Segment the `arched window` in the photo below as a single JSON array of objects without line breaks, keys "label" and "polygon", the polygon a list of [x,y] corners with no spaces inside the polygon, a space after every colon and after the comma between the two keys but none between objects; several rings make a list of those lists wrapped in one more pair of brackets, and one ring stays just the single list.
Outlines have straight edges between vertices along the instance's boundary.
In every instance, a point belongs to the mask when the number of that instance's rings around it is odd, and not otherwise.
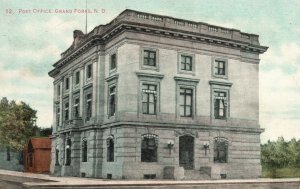
[{"label": "arched window", "polygon": [[107,162],[113,162],[114,160],[114,137],[115,136],[111,135],[107,138],[106,143],[107,141]]},{"label": "arched window", "polygon": [[157,154],[158,140],[158,136],[154,134],[144,134],[143,136],[142,134],[141,152],[141,161],[144,162],[157,162]]},{"label": "arched window", "polygon": [[71,163],[71,139],[67,139],[66,146],[66,165],[70,165]]},{"label": "arched window", "polygon": [[56,146],[55,151],[55,165],[59,165],[59,148],[60,147]]},{"label": "arched window", "polygon": [[82,141],[82,162],[87,162],[87,141],[88,140],[84,139]]},{"label": "arched window", "polygon": [[214,143],[214,162],[219,163],[227,163],[228,157],[228,140],[226,138],[220,137],[216,137]]}]

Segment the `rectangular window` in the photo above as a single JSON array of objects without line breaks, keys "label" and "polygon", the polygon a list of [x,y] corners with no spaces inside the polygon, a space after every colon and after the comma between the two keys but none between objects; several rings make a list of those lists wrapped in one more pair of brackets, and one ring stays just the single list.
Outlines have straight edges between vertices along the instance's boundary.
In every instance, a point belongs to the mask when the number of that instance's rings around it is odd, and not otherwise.
[{"label": "rectangular window", "polygon": [[216,139],[215,137],[214,146],[214,162],[217,163],[227,163],[228,151],[228,140],[224,138],[217,137]]},{"label": "rectangular window", "polygon": [[60,89],[60,84],[58,84],[57,87],[57,96],[59,97],[60,96],[60,92],[61,88]]},{"label": "rectangular window", "polygon": [[76,71],[78,72],[75,72],[75,85],[78,85],[80,81],[80,71]]},{"label": "rectangular window", "polygon": [[65,81],[65,90],[68,90],[69,88],[69,78],[66,78]]},{"label": "rectangular window", "polygon": [[217,119],[225,119],[227,114],[227,107],[226,109],[227,105],[227,101],[226,92],[216,91],[214,93],[214,117]]},{"label": "rectangular window", "polygon": [[59,126],[60,120],[60,104],[57,104],[56,109],[56,125]]},{"label": "rectangular window", "polygon": [[64,106],[64,119],[65,121],[69,120],[69,104],[67,101]]},{"label": "rectangular window", "polygon": [[192,117],[193,113],[193,89],[187,88],[180,88],[180,99],[179,103],[180,107],[180,116],[183,117]]},{"label": "rectangular window", "polygon": [[142,108],[143,114],[156,114],[156,108],[157,90],[157,86],[155,85],[147,84],[143,84],[142,87]]},{"label": "rectangular window", "polygon": [[59,165],[59,151],[58,147],[56,147],[55,152],[55,165]]},{"label": "rectangular window", "polygon": [[110,58],[110,70],[116,69],[117,63],[117,59],[116,54],[112,54]]},{"label": "rectangular window", "polygon": [[191,56],[181,55],[181,70],[190,71],[192,71],[192,65],[193,67],[192,62],[192,58]]},{"label": "rectangular window", "polygon": [[225,61],[221,60],[215,60],[214,65],[214,73],[215,75],[224,76],[226,75],[225,69],[226,69]]},{"label": "rectangular window", "polygon": [[79,97],[77,97],[74,99],[73,112],[74,118],[79,118],[80,105],[80,101]]},{"label": "rectangular window", "polygon": [[87,65],[87,68],[86,73],[87,79],[92,78],[92,64],[88,64],[90,65]]},{"label": "rectangular window", "polygon": [[109,88],[109,103],[108,114],[109,116],[113,116],[115,115],[116,105],[116,86],[113,86]]},{"label": "rectangular window", "polygon": [[86,97],[86,121],[89,121],[92,115],[92,94],[87,94]]},{"label": "rectangular window", "polygon": [[66,146],[66,165],[70,165],[71,163],[71,139],[67,139]]},{"label": "rectangular window", "polygon": [[144,50],[144,65],[150,66],[154,66],[155,68],[156,64],[156,51],[146,50]]}]

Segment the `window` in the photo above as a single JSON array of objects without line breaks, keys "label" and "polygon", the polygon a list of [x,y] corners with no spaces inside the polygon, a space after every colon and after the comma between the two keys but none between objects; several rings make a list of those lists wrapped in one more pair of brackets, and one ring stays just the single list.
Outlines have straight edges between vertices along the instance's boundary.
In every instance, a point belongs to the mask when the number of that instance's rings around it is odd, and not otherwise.
[{"label": "window", "polygon": [[75,74],[75,85],[78,85],[80,82],[80,71],[76,71]]},{"label": "window", "polygon": [[67,139],[66,146],[66,165],[70,165],[71,163],[71,139]]},{"label": "window", "polygon": [[80,104],[80,98],[79,97],[75,97],[74,99],[73,112],[74,118],[79,118]]},{"label": "window", "polygon": [[214,162],[221,163],[227,163],[228,149],[228,140],[224,138],[220,137],[216,137],[218,138],[215,138],[214,145]]},{"label": "window", "polygon": [[92,115],[92,94],[90,93],[86,95],[86,121],[89,121]]},{"label": "window", "polygon": [[226,64],[224,60],[215,60],[214,63],[214,75],[219,76],[226,76]]},{"label": "window", "polygon": [[69,102],[66,102],[64,105],[64,119],[65,121],[69,120]]},{"label": "window", "polygon": [[116,105],[116,86],[111,86],[109,89],[109,99],[108,110],[108,114],[109,116],[113,116],[115,115]]},{"label": "window", "polygon": [[57,96],[59,97],[60,96],[60,92],[61,88],[60,89],[60,84],[58,84],[57,87]]},{"label": "window", "polygon": [[146,134],[142,135],[141,153],[141,161],[144,162],[157,162],[157,152],[158,140],[158,136],[154,134]]},{"label": "window", "polygon": [[87,65],[87,68],[86,73],[87,79],[92,78],[92,64],[88,64],[90,65]]},{"label": "window", "polygon": [[8,160],[6,161],[10,161],[11,160],[10,147],[7,147],[6,149],[7,157],[6,159]]},{"label": "window", "polygon": [[65,90],[69,90],[69,78],[66,78],[65,81]]},{"label": "window", "polygon": [[156,64],[156,51],[148,50],[144,50],[144,57],[143,55],[144,59],[144,65],[149,66],[154,66],[155,68]]},{"label": "window", "polygon": [[107,162],[113,162],[114,160],[114,136],[112,135],[110,135],[107,139]]},{"label": "window", "polygon": [[193,89],[187,88],[182,88],[181,86],[180,91],[180,102],[179,100],[180,106],[180,116],[183,117],[192,117],[193,113]]},{"label": "window", "polygon": [[55,151],[55,165],[59,165],[59,150],[58,146],[56,146]]},{"label": "window", "polygon": [[190,71],[192,71],[192,66],[193,68],[192,62],[192,58],[191,56],[181,55],[181,70]]},{"label": "window", "polygon": [[87,140],[85,139],[83,139],[82,144],[82,162],[87,162]]},{"label": "window", "polygon": [[142,108],[143,114],[156,114],[156,107],[157,91],[157,87],[156,85],[148,84],[143,84],[142,87]]},{"label": "window", "polygon": [[116,54],[112,54],[110,57],[110,70],[116,69],[117,63],[117,59]]},{"label": "window", "polygon": [[226,92],[218,91],[214,91],[214,117],[217,119],[225,119],[227,115],[227,101]]},{"label": "window", "polygon": [[56,107],[56,125],[59,126],[60,122],[60,104],[57,104]]}]

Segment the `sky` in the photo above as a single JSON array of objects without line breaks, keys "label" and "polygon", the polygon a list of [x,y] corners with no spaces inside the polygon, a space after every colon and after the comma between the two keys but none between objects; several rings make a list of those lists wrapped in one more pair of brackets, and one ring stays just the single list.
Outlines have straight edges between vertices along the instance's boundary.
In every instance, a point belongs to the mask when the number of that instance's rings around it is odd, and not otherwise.
[{"label": "sky", "polygon": [[[247,33],[259,34],[261,45],[268,46],[268,51],[260,56],[259,78],[260,82],[260,125],[266,130],[261,136],[262,144],[269,140],[275,140],[281,136],[288,140],[294,137],[300,140],[300,4],[300,0],[200,0],[91,0],[87,0],[89,9],[95,9],[99,12],[88,14],[87,28],[89,32],[98,25],[108,23],[126,8],[147,12],[207,23],[230,28],[235,28]],[[43,127],[50,127],[52,123],[53,91],[53,79],[48,76],[53,64],[60,59],[60,54],[70,46],[73,40],[73,30],[78,29],[85,31],[85,14],[75,10],[85,9],[85,0],[0,0],[0,9],[1,13],[0,30],[0,98],[6,97],[10,100],[23,101],[38,111],[37,125]],[[72,13],[56,13],[55,9],[66,10],[72,10]]]}]

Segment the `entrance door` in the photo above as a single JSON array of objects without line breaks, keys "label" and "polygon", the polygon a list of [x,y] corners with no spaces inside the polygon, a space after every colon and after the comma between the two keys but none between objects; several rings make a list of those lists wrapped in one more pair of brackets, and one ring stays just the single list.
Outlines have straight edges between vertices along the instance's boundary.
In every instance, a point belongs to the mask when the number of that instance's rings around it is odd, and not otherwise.
[{"label": "entrance door", "polygon": [[194,167],[194,139],[193,137],[188,135],[184,135],[184,136],[179,137],[179,165],[183,167],[187,170],[189,169],[193,169]]}]

